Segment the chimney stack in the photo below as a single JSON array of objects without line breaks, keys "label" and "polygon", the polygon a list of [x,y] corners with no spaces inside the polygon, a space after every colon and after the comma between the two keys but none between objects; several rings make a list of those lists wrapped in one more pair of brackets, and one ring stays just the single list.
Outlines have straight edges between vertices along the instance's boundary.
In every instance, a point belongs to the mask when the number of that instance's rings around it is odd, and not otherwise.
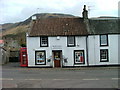
[{"label": "chimney stack", "polygon": [[82,11],[83,19],[88,19],[88,11],[86,9],[86,5],[84,5],[83,12]]}]

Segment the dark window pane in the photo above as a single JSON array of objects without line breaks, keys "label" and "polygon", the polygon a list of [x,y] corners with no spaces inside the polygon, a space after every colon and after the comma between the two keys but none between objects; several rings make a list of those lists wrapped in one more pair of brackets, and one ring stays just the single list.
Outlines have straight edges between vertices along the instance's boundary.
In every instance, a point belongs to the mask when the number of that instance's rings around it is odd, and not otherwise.
[{"label": "dark window pane", "polygon": [[45,64],[45,59],[46,61],[45,56],[46,58],[45,54],[45,51],[37,51],[36,54],[36,64]]},{"label": "dark window pane", "polygon": [[107,45],[107,35],[100,35],[101,46],[102,45]]},{"label": "dark window pane", "polygon": [[68,39],[68,46],[74,46],[74,36],[68,36],[67,39],[68,37],[67,41]]},{"label": "dark window pane", "polygon": [[48,42],[48,37],[41,37],[41,46],[47,46]]},{"label": "dark window pane", "polygon": [[84,62],[84,51],[81,50],[77,51],[75,49],[74,54],[75,55],[74,58],[75,59],[74,62],[76,64],[83,64]]},{"label": "dark window pane", "polygon": [[104,50],[100,50],[100,57],[101,61],[107,61],[108,59],[108,50],[106,49],[102,49]]}]

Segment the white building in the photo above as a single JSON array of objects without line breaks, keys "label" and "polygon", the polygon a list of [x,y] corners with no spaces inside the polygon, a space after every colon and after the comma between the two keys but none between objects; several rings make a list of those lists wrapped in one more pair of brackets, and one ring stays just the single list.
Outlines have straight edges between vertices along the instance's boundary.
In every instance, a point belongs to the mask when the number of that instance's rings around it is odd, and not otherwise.
[{"label": "white building", "polygon": [[116,65],[120,64],[119,48],[120,42],[119,43],[120,35],[120,31],[118,26],[119,22],[118,24],[118,19],[116,18],[113,19],[111,18],[102,19],[104,18],[100,19],[90,19],[89,22],[89,27],[91,32],[90,33],[88,36],[88,53],[89,61],[89,65]]},{"label": "white building", "polygon": [[87,11],[84,6],[83,13],[83,18],[56,18],[40,19],[34,20],[33,23],[30,33],[27,36],[27,43],[28,63],[28,67],[72,67],[83,66],[102,65],[119,65],[120,63],[119,61],[118,63],[118,39],[120,36],[120,32],[118,29],[117,24],[118,24],[116,19],[114,20],[96,20],[88,19],[87,16]]}]

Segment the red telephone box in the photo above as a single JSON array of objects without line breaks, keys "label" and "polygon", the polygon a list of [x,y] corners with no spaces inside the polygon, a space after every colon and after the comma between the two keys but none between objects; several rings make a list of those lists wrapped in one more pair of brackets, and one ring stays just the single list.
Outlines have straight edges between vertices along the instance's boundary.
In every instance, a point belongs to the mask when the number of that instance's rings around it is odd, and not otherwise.
[{"label": "red telephone box", "polygon": [[26,47],[22,47],[21,49],[20,47],[20,66],[25,67],[29,66],[28,65],[28,61],[27,52],[27,48]]}]

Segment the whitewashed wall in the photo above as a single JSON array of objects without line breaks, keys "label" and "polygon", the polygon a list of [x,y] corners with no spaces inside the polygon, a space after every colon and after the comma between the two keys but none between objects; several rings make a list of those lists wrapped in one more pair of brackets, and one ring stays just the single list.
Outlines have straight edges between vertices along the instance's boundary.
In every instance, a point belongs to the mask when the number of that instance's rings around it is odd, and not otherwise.
[{"label": "whitewashed wall", "polygon": [[[49,42],[49,47],[40,47],[40,37],[27,37],[27,44],[28,60],[28,64],[29,68],[31,66],[42,67],[40,66],[44,67],[49,66],[55,67],[54,66],[53,58],[51,62],[47,62],[47,58],[48,60],[51,55],[52,57],[52,50],[62,50],[62,54],[64,58],[68,58],[68,62],[66,63],[63,62],[63,65],[66,66],[87,66],[87,64],[86,59],[87,61],[86,52],[86,36],[77,36],[75,37],[76,41],[76,47],[67,47],[67,37],[60,36],[60,39],[58,40],[57,41],[57,37],[48,37],[48,42],[49,40],[48,44]],[[35,51],[39,51],[41,50],[45,50],[46,52],[46,65],[35,65]],[[74,50],[84,50],[85,62],[85,64],[74,65]]]},{"label": "whitewashed wall", "polygon": [[[119,35],[112,34],[108,35],[108,43],[109,45],[108,46],[104,46],[100,47],[100,40],[99,35],[92,35],[88,36],[88,55],[89,65],[112,65],[116,64],[114,65],[120,64],[120,62],[118,62],[118,37],[120,37],[120,35]],[[108,49],[109,56],[108,54],[109,58],[108,56],[109,59],[109,62],[100,62],[100,49]]]}]

